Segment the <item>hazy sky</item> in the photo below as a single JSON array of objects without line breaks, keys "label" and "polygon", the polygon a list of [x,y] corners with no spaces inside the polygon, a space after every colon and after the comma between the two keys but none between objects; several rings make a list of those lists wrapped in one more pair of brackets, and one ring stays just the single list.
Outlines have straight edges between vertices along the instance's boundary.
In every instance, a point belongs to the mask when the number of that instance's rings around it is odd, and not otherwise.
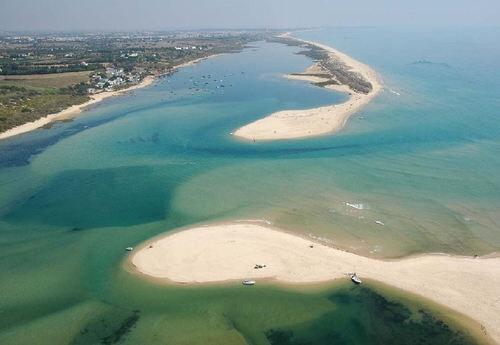
[{"label": "hazy sky", "polygon": [[401,25],[418,26],[422,25],[441,26],[500,26],[500,0],[302,0],[63,0],[0,0],[0,30],[130,30],[188,28],[239,28],[262,27],[347,26],[387,26]]}]

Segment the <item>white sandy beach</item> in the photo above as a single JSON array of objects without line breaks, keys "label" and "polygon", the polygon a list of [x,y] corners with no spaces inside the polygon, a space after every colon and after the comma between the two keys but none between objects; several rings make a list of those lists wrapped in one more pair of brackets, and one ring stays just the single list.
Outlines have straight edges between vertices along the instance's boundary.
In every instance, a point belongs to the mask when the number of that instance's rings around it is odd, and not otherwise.
[{"label": "white sandy beach", "polygon": [[223,55],[223,53],[217,53],[219,54],[214,54],[207,56],[202,57],[192,60],[179,64],[173,67],[172,69],[175,70],[182,68],[188,67],[194,65],[207,59],[212,58]]},{"label": "white sandy beach", "polygon": [[[286,110],[273,113],[264,118],[251,123],[236,130],[233,135],[240,138],[250,140],[273,140],[299,138],[321,135],[341,130],[350,116],[357,112],[367,104],[383,89],[376,72],[370,67],[331,47],[319,43],[297,39],[308,44],[314,45],[327,51],[348,66],[350,71],[360,74],[364,79],[372,84],[372,90],[367,94],[355,92],[345,85],[330,85],[326,88],[350,94],[350,99],[345,103],[303,110]],[[325,80],[316,76],[287,75],[287,78],[305,80],[311,82],[319,82]],[[316,64],[303,73],[313,73]]]},{"label": "white sandy beach", "polygon": [[[385,261],[368,258],[330,247],[320,243],[258,224],[238,222],[238,223],[212,225],[193,228],[153,239],[131,255],[131,263],[143,274],[173,283],[205,283],[252,278],[259,279],[273,279],[281,282],[294,283],[307,283],[322,282],[337,279],[348,279],[345,273],[356,272],[361,279],[366,278],[373,279],[427,298],[471,317],[486,328],[486,333],[500,343],[500,257],[478,258],[431,254],[397,260]],[[260,269],[253,269],[256,264],[267,266]]]}]

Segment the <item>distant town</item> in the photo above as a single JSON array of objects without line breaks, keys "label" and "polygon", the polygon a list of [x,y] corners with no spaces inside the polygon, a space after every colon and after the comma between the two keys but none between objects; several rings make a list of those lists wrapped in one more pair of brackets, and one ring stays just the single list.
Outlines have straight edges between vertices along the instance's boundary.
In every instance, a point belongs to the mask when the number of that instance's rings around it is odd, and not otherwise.
[{"label": "distant town", "polygon": [[62,110],[72,105],[84,103],[93,95],[103,92],[120,90],[139,84],[146,76],[168,74],[179,64],[216,54],[239,51],[249,42],[263,39],[268,33],[261,31],[178,31],[174,32],[104,33],[0,33],[0,132]]}]

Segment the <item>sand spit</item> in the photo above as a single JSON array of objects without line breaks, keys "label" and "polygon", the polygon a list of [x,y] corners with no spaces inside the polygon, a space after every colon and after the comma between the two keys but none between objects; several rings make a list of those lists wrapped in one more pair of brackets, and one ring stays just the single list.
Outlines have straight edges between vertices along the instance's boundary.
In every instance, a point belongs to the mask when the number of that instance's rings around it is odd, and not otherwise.
[{"label": "sand spit", "polygon": [[[300,138],[322,135],[340,130],[352,114],[358,111],[367,104],[383,89],[376,72],[368,66],[331,47],[314,42],[293,38],[289,38],[299,43],[314,47],[321,52],[326,52],[326,56],[302,73],[286,75],[288,78],[303,80],[334,90],[350,94],[349,100],[345,103],[304,110],[287,110],[276,112],[264,118],[237,129],[233,134],[237,137],[249,140],[272,140]],[[348,78],[354,78],[372,87],[366,89],[359,88],[353,83],[346,82]],[[336,75],[331,73],[332,68],[341,74]]]},{"label": "sand spit", "polygon": [[[152,240],[136,251],[131,258],[131,262],[137,270],[146,275],[163,279],[170,283],[205,283],[252,278],[257,279],[271,279],[288,283],[307,283],[322,282],[341,278],[347,279],[347,272],[356,272],[361,279],[370,278],[427,298],[469,316],[485,327],[485,331],[498,342],[500,342],[500,270],[500,257],[478,258],[431,254],[397,260],[383,261],[364,257],[327,246],[323,244],[262,225],[253,223],[233,223],[198,227],[171,234]],[[254,265],[261,265],[266,267],[255,269]]]}]

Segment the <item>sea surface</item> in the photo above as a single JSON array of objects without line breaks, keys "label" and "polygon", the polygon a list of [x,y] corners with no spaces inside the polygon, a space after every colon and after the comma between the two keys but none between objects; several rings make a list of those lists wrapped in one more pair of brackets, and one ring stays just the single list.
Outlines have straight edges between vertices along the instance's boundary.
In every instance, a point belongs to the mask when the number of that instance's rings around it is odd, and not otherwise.
[{"label": "sea surface", "polygon": [[240,141],[230,135],[237,128],[277,110],[308,108],[345,101],[345,95],[281,77],[286,73],[303,71],[312,61],[299,53],[301,48],[257,41],[241,52],[214,57],[159,80],[154,85],[98,104],[73,120],[0,142],[0,344],[388,344],[462,344],[475,343],[456,315],[421,300],[369,282],[363,287],[352,287],[348,282],[296,288],[267,284],[245,289],[236,283],[223,286],[169,287],[141,278],[127,268],[125,249],[161,233],[195,224],[256,218],[362,255],[380,258],[394,258],[430,252],[470,255],[492,253],[500,249],[500,39],[500,29],[440,29],[338,28],[294,33],[299,37],[329,44],[372,66],[380,75],[386,89],[371,104],[350,119],[346,128],[337,134],[308,139],[272,142]]}]

